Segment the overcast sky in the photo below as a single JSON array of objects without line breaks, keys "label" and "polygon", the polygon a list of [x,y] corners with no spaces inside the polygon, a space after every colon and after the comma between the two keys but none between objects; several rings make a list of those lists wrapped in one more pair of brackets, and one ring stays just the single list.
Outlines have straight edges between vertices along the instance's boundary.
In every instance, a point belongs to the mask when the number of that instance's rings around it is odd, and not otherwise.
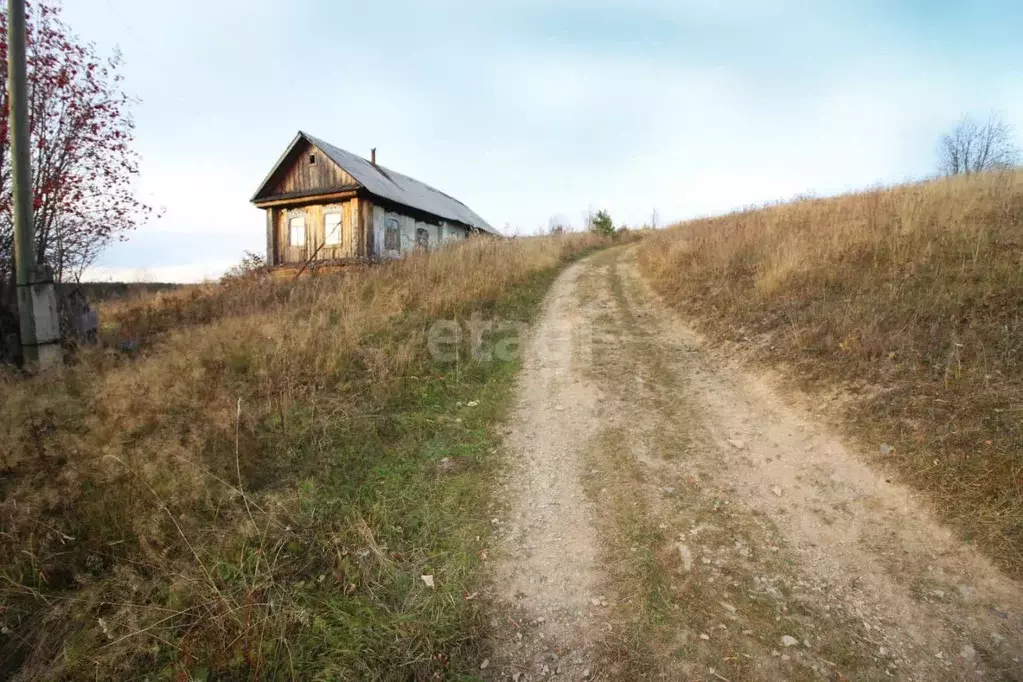
[{"label": "overcast sky", "polygon": [[826,194],[927,176],[935,167],[936,140],[964,112],[996,112],[1023,131],[1023,2],[705,0],[445,2],[211,0],[166,2],[130,0],[65,0],[64,18],[80,36],[107,52],[119,46],[125,60],[126,90],[142,99],[134,109],[141,166],[139,196],[165,213],[104,254],[92,277],[183,281],[218,275],[248,250],[265,251],[264,215],[247,201],[299,128],[364,157],[375,145],[380,163],[447,191],[508,234],[536,232],[558,213],[579,226],[586,209],[608,209],[617,223],[642,224],[655,208],[665,222],[808,193]]}]

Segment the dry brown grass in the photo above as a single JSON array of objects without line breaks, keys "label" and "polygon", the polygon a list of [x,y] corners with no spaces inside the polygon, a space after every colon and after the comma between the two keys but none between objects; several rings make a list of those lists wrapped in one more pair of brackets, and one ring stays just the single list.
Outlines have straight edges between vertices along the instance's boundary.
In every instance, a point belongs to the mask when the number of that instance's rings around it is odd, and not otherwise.
[{"label": "dry brown grass", "polygon": [[883,443],[895,448],[883,464],[897,468],[905,480],[930,493],[944,516],[1017,577],[1023,574],[1023,193],[1023,173],[1015,172],[941,180],[826,199],[811,199],[682,224],[646,240],[641,248],[641,268],[661,293],[714,339],[741,346],[755,362],[780,370],[782,375],[813,394],[842,395],[842,422],[875,453]]},{"label": "dry brown grass", "polygon": [[[462,590],[476,581],[478,535],[486,536],[486,453],[494,446],[489,426],[515,367],[469,362],[452,369],[429,359],[423,334],[430,321],[471,313],[528,318],[558,266],[603,242],[586,234],[555,238],[479,240],[377,267],[290,282],[262,278],[134,298],[107,309],[106,339],[140,339],[140,349],[128,355],[109,345],[84,351],[61,373],[27,379],[1,376],[0,469],[0,677],[123,679],[150,672],[155,680],[227,674],[250,679],[416,676],[465,665],[484,636],[474,604],[462,601]],[[438,478],[436,460],[452,453],[475,463],[466,474]],[[457,401],[478,398],[480,408],[456,420],[450,415]],[[436,573],[437,589],[429,590],[418,576]]]}]

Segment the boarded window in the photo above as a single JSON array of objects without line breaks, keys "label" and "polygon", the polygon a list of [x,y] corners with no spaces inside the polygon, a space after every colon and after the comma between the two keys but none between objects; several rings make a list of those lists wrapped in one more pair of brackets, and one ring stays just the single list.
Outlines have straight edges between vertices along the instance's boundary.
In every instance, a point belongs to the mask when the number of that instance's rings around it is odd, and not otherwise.
[{"label": "boarded window", "polygon": [[329,246],[336,246],[341,244],[341,213],[336,211],[324,213],[324,232],[325,236],[324,243]]},{"label": "boarded window", "polygon": [[304,215],[291,217],[289,220],[289,244],[293,247],[304,247],[306,242],[305,219]]},{"label": "boarded window", "polygon": [[429,231],[423,228],[418,228],[416,231],[416,245],[417,247],[425,249],[429,247]]},{"label": "boarded window", "polygon": [[398,220],[395,218],[387,218],[385,222],[384,239],[384,250],[400,250],[400,232]]}]

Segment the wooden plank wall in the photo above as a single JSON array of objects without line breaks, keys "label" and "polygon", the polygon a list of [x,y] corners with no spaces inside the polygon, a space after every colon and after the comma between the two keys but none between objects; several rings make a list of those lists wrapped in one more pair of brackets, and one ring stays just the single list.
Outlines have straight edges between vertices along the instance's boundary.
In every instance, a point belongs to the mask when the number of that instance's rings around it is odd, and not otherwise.
[{"label": "wooden plank wall", "polygon": [[[319,150],[306,142],[302,142],[297,148],[291,165],[276,183],[271,193],[273,195],[317,190],[357,184],[353,178]],[[315,163],[309,163],[310,154],[315,157]]]},{"label": "wooden plank wall", "polygon": [[[275,240],[277,245],[274,265],[303,263],[316,253],[315,261],[326,261],[356,257],[361,254],[360,212],[357,199],[352,199],[347,201],[322,205],[308,205],[296,208],[273,209],[276,214]],[[319,248],[325,239],[324,216],[327,212],[340,210],[342,214],[342,225],[341,244],[337,246],[325,246]],[[299,215],[305,215],[306,238],[304,247],[290,247],[290,219]]]},{"label": "wooden plank wall", "polygon": [[269,208],[265,210],[266,216],[266,264],[271,267],[277,265],[276,248],[276,209]]},{"label": "wooden plank wall", "polygon": [[373,202],[367,198],[360,201],[360,209],[359,213],[360,219],[359,229],[360,247],[360,255],[364,258],[369,258],[375,256],[373,217]]}]

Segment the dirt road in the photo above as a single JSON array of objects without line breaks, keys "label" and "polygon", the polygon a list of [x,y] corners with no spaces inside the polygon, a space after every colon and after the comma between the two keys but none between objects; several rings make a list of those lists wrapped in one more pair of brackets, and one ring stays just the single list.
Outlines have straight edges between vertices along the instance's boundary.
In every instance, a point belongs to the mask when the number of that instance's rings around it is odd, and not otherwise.
[{"label": "dirt road", "polygon": [[720,358],[651,294],[637,273],[631,248],[607,250],[568,269],[555,284],[528,348],[507,443],[511,462],[503,483],[509,508],[499,521],[503,547],[497,562],[494,655],[481,672],[492,679],[667,679],[718,680],[1023,679],[1023,590],[935,521],[924,502],[908,489],[888,481],[828,430],[775,394],[767,383]]}]

